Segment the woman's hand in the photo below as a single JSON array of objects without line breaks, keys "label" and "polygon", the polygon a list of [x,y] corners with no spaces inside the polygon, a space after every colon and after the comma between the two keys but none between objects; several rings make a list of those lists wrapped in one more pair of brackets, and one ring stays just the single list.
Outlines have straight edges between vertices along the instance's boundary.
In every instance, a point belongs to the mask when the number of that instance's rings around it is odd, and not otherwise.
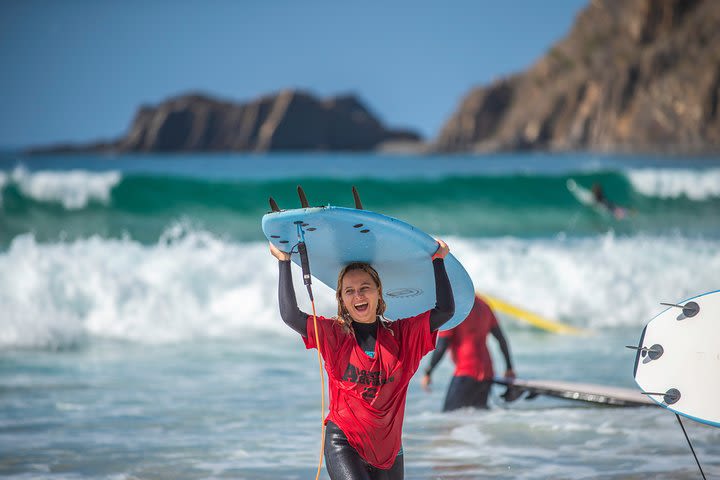
[{"label": "woman's hand", "polygon": [[423,389],[427,392],[431,392],[431,386],[430,388],[431,383],[432,383],[430,374],[426,373],[422,378],[421,381],[421,385]]},{"label": "woman's hand", "polygon": [[438,244],[438,247],[436,251],[432,256],[432,260],[434,260],[438,258],[444,259],[449,252],[449,248],[443,240],[435,238]]},{"label": "woman's hand", "polygon": [[279,249],[273,244],[270,241],[269,245],[271,254],[280,261],[289,261],[291,257],[289,253],[284,252]]}]

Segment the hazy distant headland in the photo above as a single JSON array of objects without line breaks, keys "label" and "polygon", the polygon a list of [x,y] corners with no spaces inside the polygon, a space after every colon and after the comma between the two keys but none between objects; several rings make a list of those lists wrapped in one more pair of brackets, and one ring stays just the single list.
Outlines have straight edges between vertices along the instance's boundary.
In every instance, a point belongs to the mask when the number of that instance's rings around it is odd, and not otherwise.
[{"label": "hazy distant headland", "polygon": [[124,138],[86,145],[59,145],[31,149],[31,152],[191,152],[220,151],[257,152],[282,151],[355,151],[478,152],[532,150],[621,152],[720,153],[720,0],[593,0],[577,17],[572,30],[528,70],[471,90],[434,140],[424,143],[419,134],[411,130],[397,130],[386,127],[353,95],[321,99],[301,90],[286,90],[245,103],[232,103],[193,93],[169,99],[156,106],[141,106]]}]

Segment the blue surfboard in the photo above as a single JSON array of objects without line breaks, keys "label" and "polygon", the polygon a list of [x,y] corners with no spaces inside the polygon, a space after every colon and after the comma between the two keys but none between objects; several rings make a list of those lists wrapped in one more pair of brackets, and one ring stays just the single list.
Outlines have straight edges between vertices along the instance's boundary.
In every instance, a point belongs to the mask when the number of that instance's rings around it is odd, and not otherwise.
[{"label": "blue surfboard", "polygon": [[[434,276],[431,257],[437,248],[437,242],[428,234],[398,219],[365,210],[332,206],[303,208],[269,213],[262,218],[262,229],[268,240],[287,253],[298,243],[298,225],[303,230],[312,276],[335,291],[338,273],[346,265],[355,261],[370,263],[378,272],[383,285],[384,299],[387,305],[385,316],[390,320],[411,317],[433,308],[436,301]],[[446,330],[455,326],[467,317],[473,305],[474,295],[473,283],[465,269],[453,255],[449,254],[444,261],[453,290],[456,308],[455,315],[441,329]],[[299,254],[293,253],[291,258],[294,263],[300,264]]]}]

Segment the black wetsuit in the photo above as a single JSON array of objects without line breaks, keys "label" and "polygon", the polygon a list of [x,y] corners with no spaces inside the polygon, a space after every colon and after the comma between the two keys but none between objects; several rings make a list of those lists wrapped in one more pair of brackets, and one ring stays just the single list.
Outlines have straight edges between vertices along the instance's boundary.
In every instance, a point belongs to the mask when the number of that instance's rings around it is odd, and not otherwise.
[{"label": "black wetsuit", "polygon": [[608,200],[604,193],[601,189],[596,189],[594,188],[592,192],[594,201],[599,205],[605,207],[608,211],[613,212],[615,211],[617,207],[615,204]]},{"label": "black wetsuit", "polygon": [[[326,433],[324,449],[326,468],[331,479],[374,480],[402,480],[404,476],[404,463],[402,447],[391,468],[383,470],[368,464],[349,443],[346,436],[338,426],[329,421],[326,426]],[[307,321],[309,315],[298,308],[291,275],[290,261],[279,261],[279,299],[280,313],[284,322],[303,337],[307,337]],[[450,282],[442,259],[435,259],[433,263],[436,288],[436,306],[431,310],[429,318],[431,331],[436,331],[454,315],[454,298]],[[369,354],[374,352],[377,335],[378,321],[371,324],[364,324],[353,321],[352,325],[356,340],[361,348]]]}]

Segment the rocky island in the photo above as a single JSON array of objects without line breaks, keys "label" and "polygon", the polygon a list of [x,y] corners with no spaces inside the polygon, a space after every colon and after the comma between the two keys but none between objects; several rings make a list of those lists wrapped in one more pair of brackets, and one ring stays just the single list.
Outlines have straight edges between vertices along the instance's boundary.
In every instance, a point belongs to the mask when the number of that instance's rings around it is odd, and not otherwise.
[{"label": "rocky island", "polygon": [[33,149],[32,153],[47,152],[188,152],[227,151],[250,152],[324,150],[359,151],[373,150],[386,143],[419,142],[420,136],[411,130],[389,130],[354,96],[340,96],[321,100],[309,93],[297,90],[286,90],[246,103],[235,103],[219,100],[206,95],[191,94],[169,99],[155,106],[142,106],[136,114],[126,136],[110,142],[101,142],[88,145],[57,145],[46,148]]}]

